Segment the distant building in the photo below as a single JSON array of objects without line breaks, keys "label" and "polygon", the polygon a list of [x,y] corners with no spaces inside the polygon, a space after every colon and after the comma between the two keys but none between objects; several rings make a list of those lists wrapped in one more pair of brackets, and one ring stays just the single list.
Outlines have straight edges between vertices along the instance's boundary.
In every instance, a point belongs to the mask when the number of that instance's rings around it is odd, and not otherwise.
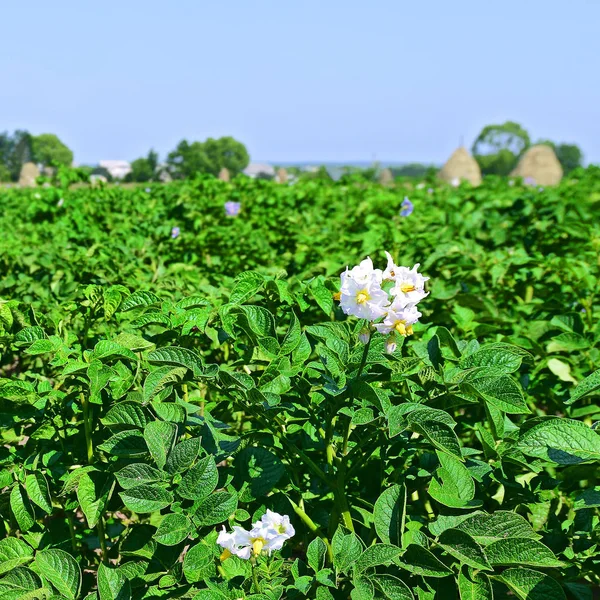
[{"label": "distant building", "polygon": [[273,166],[266,163],[250,163],[243,172],[246,176],[253,178],[275,178],[275,170]]},{"label": "distant building", "polygon": [[132,171],[131,166],[129,162],[122,160],[103,160],[99,162],[99,166],[107,170],[110,174],[113,179],[122,179]]}]

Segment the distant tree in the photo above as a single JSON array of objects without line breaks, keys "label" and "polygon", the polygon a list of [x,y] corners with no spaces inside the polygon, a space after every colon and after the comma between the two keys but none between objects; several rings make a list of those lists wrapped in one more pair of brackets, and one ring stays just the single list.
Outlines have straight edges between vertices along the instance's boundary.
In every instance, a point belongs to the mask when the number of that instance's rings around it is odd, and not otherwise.
[{"label": "distant tree", "polygon": [[472,147],[472,154],[479,164],[483,174],[508,175],[515,167],[521,154],[529,147],[530,143],[529,133],[518,123],[508,121],[500,125],[489,125],[483,128]]},{"label": "distant tree", "polygon": [[71,166],[73,161],[73,153],[55,134],[41,134],[31,138],[32,157],[34,162],[42,164],[46,166],[54,165]]},{"label": "distant tree", "polygon": [[17,130],[11,135],[6,132],[0,135],[0,163],[3,167],[5,172],[8,171],[10,180],[17,181],[23,164],[32,160],[31,141],[31,136],[27,131],[21,130]]},{"label": "distant tree", "polygon": [[186,140],[182,140],[175,149],[168,156],[167,161],[172,175],[177,178],[186,178],[191,177],[198,173],[208,173],[216,176],[223,167],[227,168],[233,177],[243,170],[249,163],[249,155],[244,145],[231,137],[223,137],[218,139],[209,138],[204,142],[194,142],[190,143]]},{"label": "distant tree", "polygon": [[158,161],[158,155],[154,150],[150,150],[147,157],[134,160],[131,164],[131,172],[125,177],[125,181],[142,182],[146,182],[155,179],[157,173]]},{"label": "distant tree", "polygon": [[556,146],[555,150],[557,157],[563,168],[564,173],[566,174],[583,165],[583,154],[580,148],[574,144],[562,143]]},{"label": "distant tree", "polygon": [[437,173],[438,168],[423,164],[419,163],[410,163],[408,164],[390,168],[394,177],[410,177],[421,178],[425,177],[429,169],[434,168],[436,173]]},{"label": "distant tree", "polygon": [[107,182],[111,182],[113,178],[109,171],[104,167],[103,167],[98,166],[93,168],[89,174],[89,176],[94,175],[101,176],[105,178]]}]

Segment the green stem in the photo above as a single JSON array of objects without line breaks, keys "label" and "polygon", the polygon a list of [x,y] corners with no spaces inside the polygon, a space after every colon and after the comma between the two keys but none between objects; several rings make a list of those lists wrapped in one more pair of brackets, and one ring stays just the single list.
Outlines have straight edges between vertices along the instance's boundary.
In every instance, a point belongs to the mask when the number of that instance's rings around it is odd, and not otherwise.
[{"label": "green stem", "polygon": [[183,399],[186,403],[190,400],[187,399],[189,398],[188,393],[188,388],[187,384],[183,384],[182,386],[183,394]]},{"label": "green stem", "polygon": [[288,496],[288,500],[292,506],[293,510],[308,528],[311,531],[320,537],[325,544],[327,548],[328,557],[330,562],[334,561],[333,560],[333,555],[331,545],[328,539],[321,531],[319,527],[299,505],[294,502]]},{"label": "green stem", "polygon": [[84,393],[80,393],[80,397],[82,405],[83,413],[84,429],[86,444],[87,462],[91,465],[93,458],[93,449],[92,438],[91,434],[92,430],[89,402]]},{"label": "green stem", "polygon": [[103,563],[107,564],[108,561],[106,543],[106,538],[104,526],[103,517],[101,516],[97,524],[97,531],[99,539],[101,551],[101,558]]},{"label": "green stem", "polygon": [[252,564],[252,576],[254,588],[254,593],[259,593],[259,586],[257,573],[256,568],[255,562],[253,559]]}]

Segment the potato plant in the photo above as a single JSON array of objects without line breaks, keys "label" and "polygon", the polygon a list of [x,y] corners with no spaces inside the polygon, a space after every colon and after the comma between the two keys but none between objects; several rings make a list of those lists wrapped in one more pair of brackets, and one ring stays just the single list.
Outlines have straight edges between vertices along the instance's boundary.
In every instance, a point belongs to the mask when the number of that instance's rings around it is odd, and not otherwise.
[{"label": "potato plant", "polygon": [[[407,191],[349,180],[338,183],[311,181],[288,186],[239,178],[228,184],[209,178],[142,189],[10,190],[0,192],[5,233],[0,241],[0,423],[3,441],[0,451],[0,597],[7,600],[60,598],[100,600],[168,598],[289,600],[438,600],[453,599],[592,600],[600,587],[600,437],[598,433],[600,367],[597,307],[600,231],[593,217],[600,208],[600,185],[596,169],[578,170],[557,189],[541,190],[490,178],[481,188],[433,186]],[[367,312],[359,310],[380,288],[350,286],[342,272],[370,255],[376,265],[385,265],[384,251],[429,278],[415,308],[397,305],[392,320],[384,297]],[[377,281],[393,299],[401,294],[385,283],[388,272]],[[414,206],[412,214],[400,216],[406,194]],[[240,202],[236,215],[224,209],[225,202]]]}]

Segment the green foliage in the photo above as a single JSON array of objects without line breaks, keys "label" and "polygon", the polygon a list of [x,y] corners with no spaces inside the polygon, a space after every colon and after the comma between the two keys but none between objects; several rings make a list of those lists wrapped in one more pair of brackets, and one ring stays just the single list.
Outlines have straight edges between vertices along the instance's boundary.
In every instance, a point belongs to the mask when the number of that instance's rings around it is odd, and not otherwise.
[{"label": "green foliage", "polygon": [[73,153],[55,134],[41,134],[31,138],[32,158],[34,162],[49,166],[53,165],[57,166],[61,165],[69,167],[73,161]]},{"label": "green foliage", "polygon": [[223,137],[217,139],[209,138],[203,142],[197,141],[190,143],[186,140],[182,140],[175,149],[168,156],[167,161],[172,175],[176,178],[186,178],[205,173],[217,176],[222,168],[227,168],[232,176],[241,172],[249,164],[249,156],[244,145],[231,137]]},{"label": "green foliage", "polygon": [[508,121],[503,124],[485,126],[474,142],[472,148],[472,154],[479,164],[483,175],[489,174],[506,176],[514,169],[520,156],[530,145],[529,133],[517,123]]},{"label": "green foliage", "polygon": [[11,135],[6,132],[0,134],[0,165],[3,175],[0,179],[5,178],[7,171],[13,181],[17,181],[23,164],[32,160],[32,137],[27,131],[21,130],[17,130]]},{"label": "green foliage", "polygon": [[154,180],[158,165],[158,155],[155,151],[150,150],[147,157],[134,160],[131,164],[131,171],[125,178],[126,181],[141,182],[146,182]]},{"label": "green foliage", "polygon": [[[121,186],[1,190],[3,234],[0,243],[0,592],[2,599],[57,598],[100,600],[195,597],[201,600],[310,600],[589,599],[599,584],[600,491],[598,274],[600,266],[599,169],[591,167],[543,192],[491,177],[481,186],[409,191],[416,210],[407,219],[398,215],[406,191],[352,179],[299,181],[290,186],[240,177],[228,184],[206,176],[143,190]],[[423,320],[392,354],[385,354],[383,338],[376,333],[366,347],[357,339],[364,323],[345,316],[333,300],[341,271],[369,254],[380,263],[385,248],[409,266],[419,261],[431,293],[421,303]],[[246,560],[225,554],[216,539],[222,528],[249,527],[268,511],[289,515],[296,533],[281,549]],[[242,204],[239,218],[227,217],[222,205],[232,199]]]}]

